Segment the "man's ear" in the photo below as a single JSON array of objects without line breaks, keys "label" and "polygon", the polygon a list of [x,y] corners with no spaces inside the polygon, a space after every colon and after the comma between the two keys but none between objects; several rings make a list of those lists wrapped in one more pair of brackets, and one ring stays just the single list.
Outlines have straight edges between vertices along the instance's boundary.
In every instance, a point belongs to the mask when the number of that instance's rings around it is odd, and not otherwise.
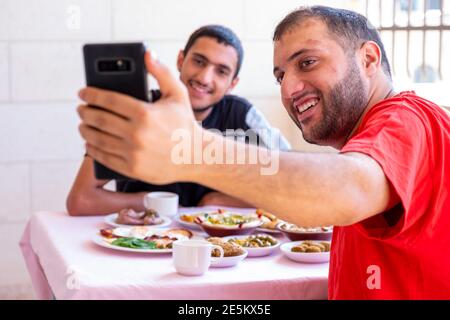
[{"label": "man's ear", "polygon": [[236,76],[232,81],[226,92],[228,95],[231,92],[238,83],[239,81],[239,77]]},{"label": "man's ear", "polygon": [[363,69],[366,75],[370,77],[376,73],[381,67],[382,55],[380,47],[373,41],[366,41],[362,46],[360,51],[363,64]]},{"label": "man's ear", "polygon": [[181,72],[181,68],[184,61],[185,56],[184,55],[184,51],[182,50],[180,50],[177,58],[177,68],[179,72]]}]

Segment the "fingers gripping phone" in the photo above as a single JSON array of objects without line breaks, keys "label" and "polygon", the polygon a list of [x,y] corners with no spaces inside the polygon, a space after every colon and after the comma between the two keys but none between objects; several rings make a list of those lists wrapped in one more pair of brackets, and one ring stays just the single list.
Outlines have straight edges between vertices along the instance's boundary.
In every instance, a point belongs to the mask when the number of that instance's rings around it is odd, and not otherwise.
[{"label": "fingers gripping phone", "polygon": [[[114,91],[128,95],[144,101],[148,101],[148,95],[147,74],[144,62],[145,46],[141,43],[117,43],[113,44],[86,44],[83,48],[86,82],[88,86]],[[94,161],[95,178],[100,179],[113,179],[120,180],[128,178],[116,172],[96,161]],[[102,108],[97,106],[89,106],[95,108]]]}]

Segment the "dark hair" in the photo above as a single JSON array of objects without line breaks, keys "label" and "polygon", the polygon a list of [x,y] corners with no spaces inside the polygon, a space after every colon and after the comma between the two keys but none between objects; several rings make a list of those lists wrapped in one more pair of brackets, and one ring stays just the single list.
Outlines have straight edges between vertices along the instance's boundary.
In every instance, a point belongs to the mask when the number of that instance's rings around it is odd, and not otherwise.
[{"label": "dark hair", "polygon": [[333,8],[324,6],[313,6],[311,7],[302,7],[288,14],[277,26],[274,32],[273,41],[278,41],[287,32],[291,31],[294,27],[299,25],[303,21],[308,18],[319,18],[327,25],[328,31],[337,37],[334,37],[339,44],[347,53],[349,49],[355,50],[361,46],[365,41],[374,41],[380,48],[382,55],[381,65],[384,71],[391,79],[390,65],[386,55],[384,47],[378,32],[370,23],[367,18],[355,12],[349,10]]},{"label": "dark hair", "polygon": [[244,54],[242,45],[240,40],[236,34],[230,29],[226,27],[219,25],[207,25],[198,29],[192,33],[187,42],[183,51],[184,55],[186,55],[197,39],[201,37],[208,37],[216,39],[218,43],[223,43],[232,46],[236,50],[238,58],[236,71],[234,77],[238,76],[242,63]]}]

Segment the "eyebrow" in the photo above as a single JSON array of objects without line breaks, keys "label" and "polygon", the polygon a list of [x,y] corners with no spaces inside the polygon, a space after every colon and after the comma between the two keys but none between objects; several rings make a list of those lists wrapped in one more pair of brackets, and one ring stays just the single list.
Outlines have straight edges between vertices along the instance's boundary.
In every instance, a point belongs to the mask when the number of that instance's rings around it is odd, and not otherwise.
[{"label": "eyebrow", "polygon": [[[289,57],[287,60],[287,62],[290,62],[295,59],[299,56],[306,53],[310,51],[314,51],[317,49],[313,49],[303,48],[305,49],[301,49],[295,52],[291,55]],[[280,70],[280,68],[276,66],[275,68],[274,66],[273,72],[274,74]]]},{"label": "eyebrow", "polygon": [[195,53],[194,51],[193,55],[206,61],[207,62],[220,67],[225,69],[230,72],[232,71],[232,68],[227,65],[223,64],[215,64],[210,61],[207,57],[199,53]]}]

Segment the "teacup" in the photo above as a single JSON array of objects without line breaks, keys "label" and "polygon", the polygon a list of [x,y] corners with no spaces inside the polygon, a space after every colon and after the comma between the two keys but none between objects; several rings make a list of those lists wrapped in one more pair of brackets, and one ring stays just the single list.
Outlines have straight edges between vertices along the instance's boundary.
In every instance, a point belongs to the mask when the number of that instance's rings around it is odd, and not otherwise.
[{"label": "teacup", "polygon": [[[217,245],[215,245],[205,240],[178,240],[173,243],[173,254],[172,252],[173,261],[176,271],[180,274],[188,276],[196,276],[204,274],[210,266],[212,261],[219,261],[223,259],[224,253],[223,248]],[[211,256],[211,252],[215,249],[219,250],[220,256],[216,258]]]},{"label": "teacup", "polygon": [[150,192],[144,196],[144,207],[147,209],[153,209],[161,216],[173,217],[177,214],[178,208],[179,198],[178,194],[169,192]]}]

